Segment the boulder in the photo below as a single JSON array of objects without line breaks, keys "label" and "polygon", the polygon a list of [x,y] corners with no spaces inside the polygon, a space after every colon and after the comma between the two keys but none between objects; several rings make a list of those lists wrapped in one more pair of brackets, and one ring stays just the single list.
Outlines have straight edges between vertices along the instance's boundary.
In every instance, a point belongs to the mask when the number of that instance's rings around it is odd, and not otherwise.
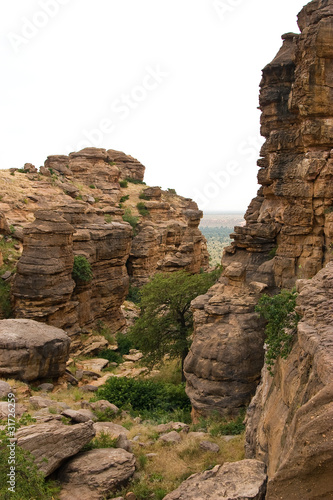
[{"label": "boulder", "polygon": [[173,443],[173,444],[181,442],[181,436],[175,431],[173,431],[166,434],[162,434],[159,438],[159,440],[164,442],[167,443]]},{"label": "boulder", "polygon": [[[6,401],[2,401],[4,402],[0,402],[0,420],[7,419],[8,415],[12,414],[12,411],[13,407]],[[19,418],[27,411],[26,407],[20,404],[15,404],[15,417]]]},{"label": "boulder", "polygon": [[83,409],[77,410],[67,409],[69,410],[64,410],[62,413],[63,416],[70,418],[73,422],[78,423],[82,423],[90,421],[91,420],[96,422],[97,418],[93,413],[92,411],[88,409]]},{"label": "boulder", "polygon": [[209,441],[201,441],[199,445],[201,449],[205,450],[210,452],[217,453],[220,451],[220,447],[215,443],[213,443]]},{"label": "boulder", "polygon": [[7,382],[0,380],[0,398],[2,398],[7,397],[8,393],[11,393],[12,391],[11,387]]},{"label": "boulder", "polygon": [[97,422],[95,423],[94,424],[94,428],[97,436],[102,433],[108,434],[112,439],[118,439],[120,435],[124,435],[127,437],[129,432],[126,428],[120,425],[109,422]]},{"label": "boulder", "polygon": [[91,403],[91,406],[92,410],[104,411],[108,411],[113,413],[116,414],[120,411],[118,407],[115,405],[106,400],[101,400]]},{"label": "boulder", "polygon": [[77,498],[78,490],[80,491],[80,500],[87,498],[87,500],[96,499],[101,500],[127,482],[133,475],[135,471],[135,459],[134,455],[122,449],[109,448],[105,449],[96,449],[82,453],[72,459],[61,468],[58,477],[63,487],[61,495],[61,499],[73,499]]},{"label": "boulder", "polygon": [[0,376],[27,381],[46,378],[58,377],[64,374],[66,369],[66,362],[69,355],[70,339],[63,330],[31,320],[25,319],[8,319],[0,321]]},{"label": "boulder", "polygon": [[47,423],[22,427],[16,432],[17,444],[34,455],[36,463],[39,469],[47,476],[60,467],[64,460],[75,455],[95,436],[95,432],[92,421],[71,426],[65,425],[55,420]]},{"label": "boulder", "polygon": [[192,475],[174,491],[164,497],[164,500],[246,500],[265,500],[266,482],[265,466],[262,462],[255,460],[244,460],[237,462],[224,464],[215,466],[212,470]]}]

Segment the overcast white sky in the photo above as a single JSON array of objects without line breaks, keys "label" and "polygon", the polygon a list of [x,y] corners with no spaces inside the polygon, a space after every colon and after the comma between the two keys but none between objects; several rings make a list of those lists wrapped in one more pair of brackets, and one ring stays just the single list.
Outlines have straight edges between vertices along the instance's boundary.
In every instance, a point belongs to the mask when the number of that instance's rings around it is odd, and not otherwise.
[{"label": "overcast white sky", "polygon": [[4,0],[0,4],[1,42],[1,126],[0,168],[22,167],[28,161],[40,167],[49,154],[69,154],[89,145],[120,150],[137,158],[146,166],[146,184],[175,188],[179,194],[194,198],[203,210],[244,210],[256,192],[256,161],[260,147],[258,97],[261,69],[272,60],[282,44],[281,34],[291,31],[298,32],[296,16],[307,0],[171,0]]}]

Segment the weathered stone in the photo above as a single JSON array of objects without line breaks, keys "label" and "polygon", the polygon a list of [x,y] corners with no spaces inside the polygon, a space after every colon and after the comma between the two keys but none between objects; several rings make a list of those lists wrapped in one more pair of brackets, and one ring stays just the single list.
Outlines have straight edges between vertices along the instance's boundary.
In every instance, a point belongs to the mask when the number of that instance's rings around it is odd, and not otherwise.
[{"label": "weathered stone", "polygon": [[11,231],[8,223],[6,219],[5,215],[1,210],[0,212],[0,234],[6,235],[10,235],[11,233]]},{"label": "weathered stone", "polygon": [[107,360],[103,358],[93,358],[95,359],[91,359],[83,361],[78,362],[77,365],[85,370],[90,370],[94,372],[96,371],[99,372],[109,364],[108,360]]},{"label": "weathered stone", "polygon": [[94,428],[97,436],[101,433],[104,433],[109,435],[112,439],[118,439],[120,435],[124,435],[127,437],[129,432],[126,428],[120,425],[109,422],[98,422],[94,423]]},{"label": "weathered stone", "polygon": [[333,464],[333,431],[332,427],[333,411],[333,336],[332,315],[333,293],[333,263],[330,263],[311,280],[296,282],[300,289],[297,310],[302,315],[295,344],[287,359],[276,361],[273,378],[264,367],[262,375],[262,381],[248,410],[246,438],[246,455],[265,461],[268,467],[269,478],[267,496],[268,500],[308,498],[330,498],[333,490],[332,470]]},{"label": "weathered stone", "polygon": [[[0,402],[0,420],[7,419],[8,415],[13,415],[13,404],[6,401],[2,401],[4,402]],[[20,404],[15,404],[15,416],[19,418],[20,417],[27,411],[26,407]]]},{"label": "weathered stone", "polygon": [[90,421],[91,420],[96,422],[97,418],[90,409],[84,409],[76,410],[68,409],[63,411],[62,410],[62,415],[71,419],[73,422],[78,423],[82,423]]},{"label": "weathered stone", "polygon": [[215,466],[212,470],[192,475],[186,481],[181,484],[179,488],[165,496],[163,500],[198,500],[202,499],[217,500],[221,499],[230,500],[265,500],[266,484],[265,464],[256,460],[244,460],[239,462],[229,463]]},{"label": "weathered stone", "polygon": [[1,380],[0,381],[0,398],[8,397],[7,396],[8,394],[12,392],[11,386],[6,382]]},{"label": "weathered stone", "polygon": [[61,376],[66,370],[66,364],[69,354],[70,339],[63,330],[40,323],[35,321],[23,319],[9,319],[0,321],[0,375],[9,378],[16,378],[21,380],[30,381],[38,379],[57,377]]},{"label": "weathered stone", "polygon": [[261,186],[255,199],[251,202],[245,215],[246,225],[234,229],[232,245],[225,250],[222,260],[224,271],[219,284],[225,288],[216,294],[211,290],[203,297],[193,302],[194,318],[194,338],[189,355],[185,362],[185,372],[187,380],[187,392],[194,408],[193,417],[216,410],[222,413],[236,413],[240,407],[247,405],[258,384],[263,361],[264,325],[256,316],[254,308],[266,284],[268,293],[275,294],[282,288],[291,289],[298,278],[310,279],[332,258],[333,232],[333,162],[332,158],[333,132],[332,122],[333,108],[332,78],[333,6],[332,1],[313,0],[299,14],[301,34],[289,33],[283,36],[283,45],[273,61],[264,68],[260,88],[261,134],[267,139],[260,152],[258,181]]},{"label": "weathered stone", "polygon": [[44,398],[39,396],[34,396],[29,398],[29,403],[36,409],[51,408],[55,410],[59,413],[61,413],[64,409],[68,409],[69,407],[66,403]]},{"label": "weathered stone", "polygon": [[82,489],[85,495],[90,494],[90,499],[104,499],[106,494],[110,495],[110,492],[115,491],[132,477],[135,471],[135,459],[134,455],[122,449],[108,448],[106,449],[97,449],[82,453],[70,460],[59,472],[59,478],[63,487],[61,495],[62,499],[76,498],[76,491]]},{"label": "weathered stone", "polygon": [[54,385],[50,383],[45,383],[41,384],[36,388],[44,392],[52,392],[54,388]]},{"label": "weathered stone", "polygon": [[166,434],[162,434],[159,438],[159,440],[164,442],[167,443],[178,443],[181,441],[181,437],[180,434],[175,431],[171,431]]},{"label": "weathered stone", "polygon": [[132,447],[130,442],[125,434],[120,434],[117,439],[116,446],[117,448],[121,448],[124,449],[129,452],[132,452]]},{"label": "weathered stone", "polygon": [[101,400],[91,403],[91,408],[94,410],[104,411],[108,411],[113,413],[116,414],[120,411],[118,407],[115,405],[106,400]]},{"label": "weathered stone", "polygon": [[201,449],[215,453],[217,453],[220,451],[220,447],[215,443],[213,443],[209,441],[201,441],[199,445]]},{"label": "weathered stone", "polygon": [[92,422],[89,422],[70,426],[62,424],[56,421],[47,423],[22,427],[16,432],[17,444],[24,449],[32,453],[35,458],[35,462],[40,470],[47,476],[56,470],[62,464],[64,460],[78,453],[95,435]]}]

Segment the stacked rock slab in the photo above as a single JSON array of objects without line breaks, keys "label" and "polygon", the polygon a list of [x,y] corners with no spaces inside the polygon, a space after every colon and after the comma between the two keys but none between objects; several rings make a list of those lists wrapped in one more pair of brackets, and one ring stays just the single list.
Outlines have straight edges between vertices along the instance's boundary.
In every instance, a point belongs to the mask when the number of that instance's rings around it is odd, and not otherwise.
[{"label": "stacked rock slab", "polygon": [[[218,299],[213,291],[194,303],[195,319],[194,341],[185,365],[188,392],[195,412],[206,413],[215,410],[226,413],[225,398],[231,412],[250,401],[260,377],[260,365],[263,361],[263,332],[258,323],[256,338],[251,325],[256,321],[254,311],[255,300],[249,305],[249,288],[253,282],[271,294],[282,288],[292,288],[297,278],[311,278],[332,258],[333,234],[333,96],[333,0],[315,0],[306,6],[299,15],[300,34],[283,35],[283,46],[273,61],[264,68],[260,91],[261,133],[266,137],[258,163],[259,167],[258,180],[261,185],[257,196],[250,204],[245,216],[246,226],[235,228],[232,245],[226,249],[222,261],[225,271],[220,283],[226,287]],[[237,267],[242,269],[242,283],[238,287],[236,297],[232,292],[232,277]],[[238,358],[246,345],[246,354]],[[250,314],[250,323],[245,317]],[[229,348],[231,338],[233,349]]]},{"label": "stacked rock slab", "polygon": [[333,261],[310,280],[297,280],[297,288],[299,295],[297,301],[297,311],[303,317],[298,326],[297,340],[292,351],[286,360],[279,359],[276,364],[273,378],[264,367],[262,380],[248,410],[246,441],[246,454],[248,458],[256,458],[267,463],[269,480],[266,500],[288,499],[292,500],[305,499],[333,498],[333,357],[333,335],[332,316],[333,294]]},{"label": "stacked rock slab", "polygon": [[[95,209],[84,203],[73,201],[52,211],[40,211],[35,213],[36,221],[25,229],[24,252],[18,264],[17,274],[13,286],[13,293],[15,300],[15,316],[34,319],[63,328],[73,334],[101,319],[108,322],[115,332],[126,323],[120,308],[127,294],[129,281],[125,265],[128,258],[131,244],[132,232],[130,224],[111,223],[106,225],[103,217],[98,215]],[[94,278],[88,283],[80,282],[76,284],[72,278],[74,255],[82,255],[90,262]]]}]

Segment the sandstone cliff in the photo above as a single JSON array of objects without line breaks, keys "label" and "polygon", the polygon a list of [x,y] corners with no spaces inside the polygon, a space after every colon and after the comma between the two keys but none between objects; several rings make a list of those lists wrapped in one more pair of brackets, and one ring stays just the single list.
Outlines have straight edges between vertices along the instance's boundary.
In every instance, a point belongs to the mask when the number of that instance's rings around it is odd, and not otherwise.
[{"label": "sandstone cliff", "polygon": [[333,335],[332,316],[333,294],[333,263],[330,263],[311,280],[297,280],[297,288],[299,292],[297,309],[302,318],[298,326],[297,339],[290,354],[286,360],[279,359],[276,364],[273,378],[264,367],[262,380],[248,410],[247,420],[246,449],[247,457],[256,458],[267,463],[269,478],[267,496],[267,500],[290,499],[326,499],[333,498],[333,426]]},{"label": "sandstone cliff", "polygon": [[[102,320],[115,332],[124,326],[125,320],[120,307],[127,295],[130,280],[134,286],[144,285],[157,270],[165,272],[184,269],[195,273],[208,266],[208,255],[205,239],[198,228],[202,215],[195,202],[159,188],[147,188],[143,181],[145,167],[135,159],[118,151],[92,148],[68,155],[49,156],[39,171],[31,164],[26,164],[22,170],[0,171],[0,183],[2,190],[0,201],[0,230],[9,236],[5,243],[13,238],[23,241],[23,253],[17,265],[17,272],[12,283],[13,304],[15,317],[34,319],[65,329],[72,335]],[[74,255],[83,255],[92,266],[93,281],[75,283],[72,277]]]},{"label": "sandstone cliff", "polygon": [[333,104],[333,0],[315,0],[306,6],[299,15],[300,35],[289,33],[283,36],[283,46],[273,61],[264,68],[260,87],[261,132],[266,139],[258,163],[259,167],[258,180],[261,185],[257,196],[250,204],[245,216],[246,226],[235,228],[232,245],[226,249],[222,261],[225,271],[219,283],[204,296],[194,301],[195,327],[194,341],[185,364],[188,394],[191,399],[195,414],[216,410],[221,413],[234,412],[249,402],[260,379],[260,371],[263,364],[263,327],[253,310],[261,292],[275,293],[281,288],[292,288],[297,278],[311,278],[332,258],[333,234]]}]

